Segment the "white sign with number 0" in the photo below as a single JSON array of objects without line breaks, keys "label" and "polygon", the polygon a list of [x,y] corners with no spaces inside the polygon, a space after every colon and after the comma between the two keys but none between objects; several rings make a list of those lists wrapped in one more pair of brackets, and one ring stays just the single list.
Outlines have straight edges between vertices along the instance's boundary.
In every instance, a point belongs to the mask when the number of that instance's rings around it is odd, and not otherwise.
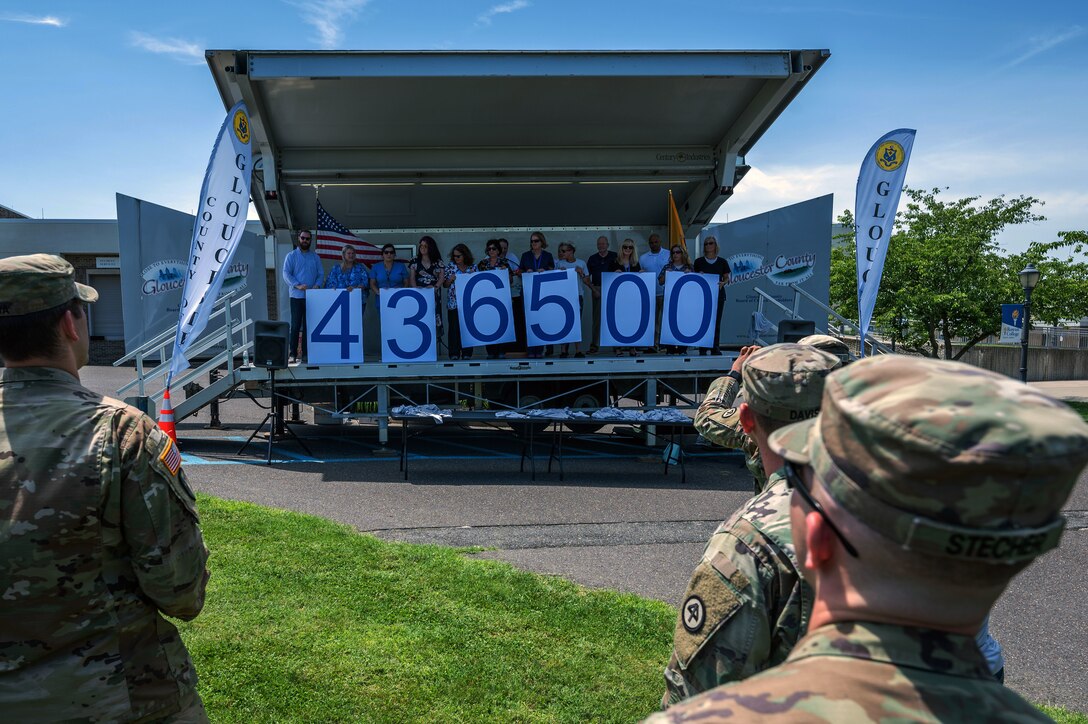
[{"label": "white sign with number 0", "polygon": [[715,323],[719,276],[710,274],[684,273],[666,273],[661,335],[660,340],[662,344],[679,346],[712,347],[717,330]]},{"label": "white sign with number 0", "polygon": [[655,313],[656,275],[652,272],[607,272],[602,274],[602,303],[601,346],[645,347],[654,345],[655,325]]}]

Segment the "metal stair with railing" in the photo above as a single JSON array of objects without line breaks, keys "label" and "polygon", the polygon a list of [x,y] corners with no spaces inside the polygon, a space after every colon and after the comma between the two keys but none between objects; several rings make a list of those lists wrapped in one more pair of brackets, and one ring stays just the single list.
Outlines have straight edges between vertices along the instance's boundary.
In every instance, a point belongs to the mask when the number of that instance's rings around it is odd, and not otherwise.
[{"label": "metal stair with railing", "polygon": [[[760,336],[769,332],[777,336],[778,326],[766,318],[765,313],[768,304],[782,311],[788,319],[802,319],[799,310],[803,298],[826,313],[830,319],[836,320],[840,325],[836,330],[829,327],[823,330],[817,326],[817,332],[830,334],[841,337],[850,329],[854,330],[855,335],[861,335],[858,323],[844,317],[795,283],[791,283],[788,287],[794,291],[793,308],[787,306],[757,287],[755,291],[758,297],[756,310],[753,314],[753,338],[764,346],[774,343],[774,337],[769,341]],[[866,334],[864,340],[858,342],[869,346],[869,354],[889,354],[894,351],[870,334]]]},{"label": "metal stair with railing", "polygon": [[[253,298],[251,292],[238,297],[236,292],[231,292],[215,302],[204,335],[187,350],[192,360],[222,344],[224,348],[206,360],[175,377],[171,384],[172,390],[177,390],[226,365],[222,376],[187,395],[184,400],[172,401],[175,419],[179,421],[211,403],[244,381],[239,374],[239,368],[249,368],[249,359],[253,344],[252,334],[253,320],[249,317],[247,303]],[[134,361],[137,377],[117,390],[118,397],[148,398],[158,408],[163,396],[177,325],[174,325],[114,362],[115,367]]]}]

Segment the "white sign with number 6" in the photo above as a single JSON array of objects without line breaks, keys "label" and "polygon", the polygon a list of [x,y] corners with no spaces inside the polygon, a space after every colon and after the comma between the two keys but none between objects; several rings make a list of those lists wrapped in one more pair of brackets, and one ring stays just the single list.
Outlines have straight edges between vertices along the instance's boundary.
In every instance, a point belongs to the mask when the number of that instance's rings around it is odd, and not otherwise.
[{"label": "white sign with number 6", "polygon": [[469,347],[507,343],[515,340],[515,334],[510,279],[508,271],[504,269],[496,271],[481,271],[468,274],[457,274],[455,281],[462,346]]},{"label": "white sign with number 6", "polygon": [[435,316],[435,295],[432,289],[408,288],[384,289],[379,296],[380,310],[382,363],[403,362],[433,362],[437,360],[437,350]]}]

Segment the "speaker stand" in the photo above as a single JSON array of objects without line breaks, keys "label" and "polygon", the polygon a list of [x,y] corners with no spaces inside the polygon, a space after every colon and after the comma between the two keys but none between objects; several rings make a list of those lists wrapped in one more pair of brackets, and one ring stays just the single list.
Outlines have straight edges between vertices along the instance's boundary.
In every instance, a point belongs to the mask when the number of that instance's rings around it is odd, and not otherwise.
[{"label": "speaker stand", "polygon": [[[272,447],[277,437],[278,431],[285,431],[287,435],[282,435],[280,439],[292,438],[309,456],[313,457],[312,453],[303,441],[285,423],[282,413],[282,409],[277,400],[275,369],[268,369],[270,389],[270,405],[269,412],[238,451],[238,455],[242,453],[259,433],[268,425],[268,439],[266,459],[266,465],[270,465],[272,457]],[[251,399],[256,400],[250,395]]]}]

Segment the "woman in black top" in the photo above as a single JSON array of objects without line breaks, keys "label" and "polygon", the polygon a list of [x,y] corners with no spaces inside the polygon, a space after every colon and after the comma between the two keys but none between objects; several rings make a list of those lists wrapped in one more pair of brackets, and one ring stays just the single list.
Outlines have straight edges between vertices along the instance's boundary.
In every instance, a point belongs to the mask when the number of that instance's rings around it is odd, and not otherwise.
[{"label": "woman in black top", "polygon": [[[545,250],[547,245],[546,238],[542,232],[535,231],[530,234],[530,250],[523,253],[520,259],[520,273],[523,274],[546,271],[555,270],[555,262],[553,256]],[[543,347],[528,347],[528,358],[541,358]],[[551,355],[552,345],[547,345],[548,354]]]},{"label": "woman in black top", "polygon": [[[726,296],[725,287],[730,280],[731,269],[727,261],[722,257],[718,256],[719,250],[718,243],[715,237],[711,236],[704,241],[703,246],[704,255],[694,262],[694,271],[698,273],[715,274],[719,276],[719,291],[716,312],[714,343],[710,353],[714,355],[721,355],[719,344],[720,330]],[[699,354],[706,356],[707,350],[702,347]]]}]

